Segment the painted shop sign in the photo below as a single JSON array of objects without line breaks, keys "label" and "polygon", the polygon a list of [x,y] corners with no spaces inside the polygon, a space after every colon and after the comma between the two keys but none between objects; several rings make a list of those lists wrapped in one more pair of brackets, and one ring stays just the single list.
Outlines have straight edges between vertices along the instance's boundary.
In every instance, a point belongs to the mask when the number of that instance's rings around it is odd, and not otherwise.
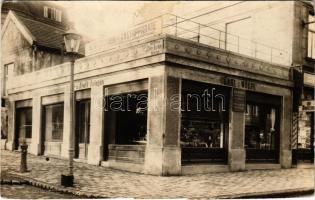
[{"label": "painted shop sign", "polygon": [[156,40],[149,42],[130,47],[112,52],[91,57],[88,57],[85,59],[80,60],[76,62],[76,73],[85,71],[98,68],[104,67],[133,60],[143,57],[151,56],[154,55],[159,54],[163,52],[163,39],[158,39],[160,40]]},{"label": "painted shop sign", "polygon": [[104,79],[97,79],[95,80],[89,80],[77,82],[75,82],[74,87],[75,90],[80,90],[90,88],[95,86],[98,87],[96,86],[100,86],[104,85],[105,81]]},{"label": "painted shop sign", "polygon": [[202,47],[194,47],[190,44],[186,44],[183,42],[173,41],[169,38],[166,43],[166,52],[172,52],[179,53],[188,57],[200,59],[205,60],[203,61],[210,62],[216,64],[229,66],[229,67],[251,72],[262,74],[278,78],[289,79],[289,70],[283,67],[278,66],[263,62],[252,59],[245,58],[241,56],[234,55],[227,52],[223,52],[215,49],[209,46],[208,48]]},{"label": "painted shop sign", "polygon": [[154,20],[156,21],[147,22],[149,23],[139,25],[135,27],[128,31],[116,36],[110,38],[106,38],[101,40],[96,40],[86,44],[85,49],[85,55],[87,56],[108,50],[113,48],[124,43],[133,41],[135,40],[144,39],[150,36],[161,33],[161,20]]},{"label": "painted shop sign", "polygon": [[314,87],[315,83],[315,75],[314,74],[304,73],[304,84],[307,85]]},{"label": "painted shop sign", "polygon": [[256,86],[254,82],[247,80],[231,78],[232,77],[224,77],[222,81],[224,85],[229,86],[235,88],[249,90],[255,90]]}]

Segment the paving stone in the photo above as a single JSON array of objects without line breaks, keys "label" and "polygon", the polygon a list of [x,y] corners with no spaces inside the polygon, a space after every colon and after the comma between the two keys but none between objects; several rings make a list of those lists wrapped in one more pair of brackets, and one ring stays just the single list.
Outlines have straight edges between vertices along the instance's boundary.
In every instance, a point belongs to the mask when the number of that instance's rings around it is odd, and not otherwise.
[{"label": "paving stone", "polygon": [[[271,192],[296,189],[314,188],[314,169],[295,169],[265,170],[238,172],[199,174],[195,175],[163,177],[126,172],[98,166],[75,162],[74,167],[75,185],[74,192],[87,195],[117,198],[122,197],[129,198],[208,198],[227,195],[238,195],[250,193]],[[67,161],[53,158],[48,161],[43,157],[28,155],[28,163],[29,173],[20,173],[19,175],[49,184],[56,187],[60,187],[60,177],[61,173],[66,171]],[[5,170],[11,172],[18,172],[20,154],[13,152],[1,150],[1,170]]]}]

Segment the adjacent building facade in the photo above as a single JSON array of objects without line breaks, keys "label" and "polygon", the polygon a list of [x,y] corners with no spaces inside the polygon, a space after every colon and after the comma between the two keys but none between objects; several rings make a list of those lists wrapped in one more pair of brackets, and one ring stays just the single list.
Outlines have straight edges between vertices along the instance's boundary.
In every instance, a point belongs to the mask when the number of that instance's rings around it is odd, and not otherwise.
[{"label": "adjacent building facade", "polygon": [[[208,172],[239,171],[250,169],[290,168],[296,155],[292,150],[303,146],[297,144],[303,140],[295,140],[302,117],[296,118],[299,123],[294,123],[294,116],[299,117],[299,110],[295,108],[294,91],[307,95],[307,88],[301,93],[297,88],[292,70],[297,67],[310,69],[304,77],[305,83],[314,81],[313,67],[314,59],[308,50],[314,51],[314,42],[308,42],[312,36],[310,16],[314,16],[313,5],[308,2],[297,1],[281,3],[267,2],[253,11],[253,2],[245,2],[234,7],[239,13],[224,20],[219,18],[225,13],[217,13],[217,28],[212,23],[216,18],[208,18],[208,24],[170,14],[165,15],[145,22],[116,37],[88,43],[85,47],[85,57],[75,61],[75,80],[76,118],[75,146],[76,157],[79,161],[131,171],[159,175],[175,175]],[[8,134],[6,147],[11,150],[19,150],[19,138],[26,137],[30,146],[30,154],[67,158],[70,139],[70,87],[70,63],[66,62],[45,68],[39,66],[39,70],[29,70],[24,73],[9,73],[6,88],[8,101]],[[8,43],[4,51],[15,43],[10,42],[9,23],[22,40],[27,39],[33,27],[20,26],[14,12],[9,12],[2,34],[2,44]],[[15,60],[9,61],[3,60],[3,66],[13,63],[14,67],[20,67]],[[262,16],[273,16],[272,21],[262,20]],[[308,99],[314,103],[314,92]],[[277,48],[272,43],[279,40]],[[314,116],[312,109],[306,112]],[[278,15],[283,12],[287,17]],[[314,133],[313,127],[309,139]],[[311,141],[309,147],[313,148]]]}]

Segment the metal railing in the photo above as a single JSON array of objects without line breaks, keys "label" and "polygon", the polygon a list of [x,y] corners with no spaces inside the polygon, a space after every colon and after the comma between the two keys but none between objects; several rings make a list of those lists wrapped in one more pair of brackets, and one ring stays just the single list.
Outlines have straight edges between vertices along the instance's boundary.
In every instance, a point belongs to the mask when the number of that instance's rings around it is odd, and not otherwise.
[{"label": "metal railing", "polygon": [[291,65],[291,55],[287,51],[277,48],[260,43],[256,41],[251,40],[244,37],[233,34],[211,27],[208,25],[199,23],[189,19],[172,14],[164,14],[151,20],[156,20],[160,17],[162,26],[160,32],[191,40],[197,42],[215,47],[229,51],[241,54],[258,59],[277,64],[286,65]]}]

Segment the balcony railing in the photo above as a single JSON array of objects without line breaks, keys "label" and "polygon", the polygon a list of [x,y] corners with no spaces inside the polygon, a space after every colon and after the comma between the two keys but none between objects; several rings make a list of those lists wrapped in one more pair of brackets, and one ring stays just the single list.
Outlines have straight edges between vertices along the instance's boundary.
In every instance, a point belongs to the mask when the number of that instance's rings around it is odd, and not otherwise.
[{"label": "balcony railing", "polygon": [[240,36],[222,31],[223,30],[216,29],[205,24],[202,24],[189,19],[184,18],[173,14],[165,14],[160,16],[142,23],[140,24],[150,23],[150,21],[160,21],[161,25],[161,33],[173,35],[177,37],[188,39],[197,42],[215,47],[229,51],[241,54],[258,59],[266,61],[272,63],[284,65],[291,65],[291,55],[286,51],[281,49],[266,45],[256,41],[250,40],[241,36]]}]

